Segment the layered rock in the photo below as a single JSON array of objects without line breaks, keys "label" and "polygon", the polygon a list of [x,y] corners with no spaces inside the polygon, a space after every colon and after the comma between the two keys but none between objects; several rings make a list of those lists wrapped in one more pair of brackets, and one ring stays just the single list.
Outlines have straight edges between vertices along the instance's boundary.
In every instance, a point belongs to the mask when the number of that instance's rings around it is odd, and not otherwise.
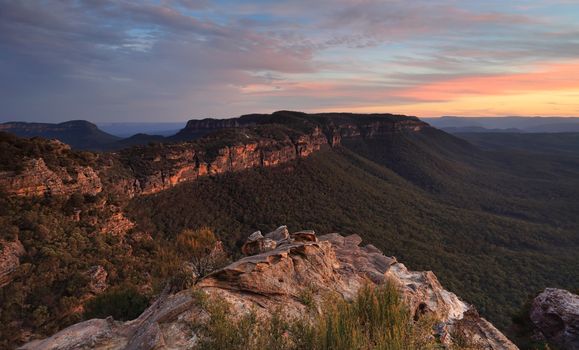
[{"label": "layered rock", "polygon": [[25,254],[25,250],[21,242],[17,239],[11,242],[2,240],[0,240],[0,288],[8,284],[12,281],[12,276],[20,264],[20,257]]},{"label": "layered rock", "polygon": [[[444,344],[451,344],[455,341],[452,335],[459,334],[476,343],[481,349],[494,350],[513,350],[517,348],[493,326],[477,314],[473,307],[465,303],[452,293],[444,290],[432,272],[412,272],[394,258],[384,256],[378,249],[371,245],[360,247],[361,238],[356,235],[345,237],[338,234],[330,234],[318,237],[310,230],[289,234],[284,226],[279,229],[265,235],[253,233],[251,241],[270,240],[276,244],[263,249],[257,254],[248,256],[207,276],[198,283],[197,290],[209,296],[225,299],[232,307],[232,311],[240,315],[250,310],[256,310],[261,317],[267,317],[283,307],[282,312],[288,317],[301,317],[308,314],[301,297],[307,290],[318,304],[328,294],[337,294],[348,300],[354,298],[360,289],[369,283],[379,285],[389,281],[397,285],[416,319],[426,314],[432,314],[439,322],[437,330]],[[124,323],[114,322],[110,320],[92,320],[72,326],[47,339],[27,344],[21,349],[70,349],[77,348],[116,349],[182,349],[194,347],[197,337],[190,324],[206,322],[208,317],[192,291],[186,290],[172,295],[165,293],[136,320]]]},{"label": "layered rock", "polygon": [[125,162],[134,172],[136,192],[140,194],[150,194],[158,192],[184,182],[193,181],[203,176],[212,176],[230,172],[235,172],[258,167],[271,167],[309,156],[328,142],[319,128],[314,128],[311,133],[295,135],[280,134],[275,137],[257,136],[253,131],[238,130],[235,135],[236,139],[229,142],[217,142],[217,135],[208,140],[204,139],[194,143],[165,144],[157,148],[143,147],[131,150],[131,156],[124,156]]},{"label": "layered rock", "polygon": [[94,195],[102,191],[103,187],[100,179],[97,173],[92,167],[75,165],[71,172],[63,167],[57,167],[54,169],[50,169],[42,158],[28,160],[25,165],[24,170],[20,172],[0,172],[0,187],[4,189],[8,194],[25,197],[52,195],[68,195],[77,192]]},{"label": "layered rock", "polygon": [[383,114],[326,113],[310,114],[292,111],[278,111],[271,114],[251,114],[229,119],[214,119],[190,120],[182,130],[176,135],[176,139],[190,139],[197,138],[217,130],[233,128],[244,128],[268,124],[277,124],[301,127],[319,128],[323,131],[327,143],[333,146],[338,145],[342,138],[371,138],[383,136],[398,132],[418,132],[430,126],[415,117],[401,115]]},{"label": "layered rock", "polygon": [[[268,115],[249,115],[231,119],[217,120],[210,119],[189,121],[187,125],[172,141],[195,138],[195,141],[140,146],[115,153],[99,155],[99,161],[89,166],[76,165],[65,167],[52,164],[48,166],[43,158],[26,159],[23,171],[18,172],[10,171],[0,172],[0,187],[10,194],[19,196],[69,195],[75,192],[95,195],[107,187],[107,192],[130,197],[155,193],[198,178],[260,167],[272,167],[310,156],[327,145],[334,147],[339,146],[343,139],[388,137],[397,133],[416,133],[430,126],[413,117],[384,114],[358,115],[342,113],[308,114],[296,112],[281,111]],[[74,154],[69,147],[57,141],[45,141],[51,143],[52,157],[74,159]]]},{"label": "layered rock", "polygon": [[554,288],[547,288],[534,299],[532,305],[529,316],[536,328],[546,340],[555,344],[566,350],[579,350],[579,296],[568,291]]}]

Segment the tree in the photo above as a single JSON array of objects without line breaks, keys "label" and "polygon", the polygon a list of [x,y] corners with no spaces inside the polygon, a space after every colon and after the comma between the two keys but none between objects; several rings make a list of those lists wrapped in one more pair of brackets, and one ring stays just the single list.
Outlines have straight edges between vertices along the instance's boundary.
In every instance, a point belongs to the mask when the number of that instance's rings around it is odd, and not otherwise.
[{"label": "tree", "polygon": [[194,277],[197,280],[205,276],[214,270],[225,265],[227,261],[227,257],[224,251],[221,243],[210,228],[203,227],[195,230],[187,229],[182,230],[177,237],[176,242],[176,248],[180,255],[184,257],[190,263],[190,267],[193,271]]}]

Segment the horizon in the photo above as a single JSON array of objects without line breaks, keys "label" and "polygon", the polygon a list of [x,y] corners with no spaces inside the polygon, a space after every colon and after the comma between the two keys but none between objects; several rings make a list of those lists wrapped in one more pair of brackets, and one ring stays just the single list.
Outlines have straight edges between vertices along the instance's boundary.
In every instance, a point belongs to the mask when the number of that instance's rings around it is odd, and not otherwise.
[{"label": "horizon", "polygon": [[577,43],[579,4],[565,0],[524,1],[508,4],[495,0],[485,2],[444,0],[434,3],[430,1],[326,0],[313,3],[300,0],[272,2],[256,0],[239,3],[230,0],[204,1],[171,0],[134,2],[124,1],[48,1],[40,3],[0,0],[0,87],[3,109],[0,121],[58,122],[80,119],[96,123],[127,122],[182,122],[199,117],[224,118],[251,113],[266,113],[276,110],[299,110],[310,113],[322,112],[389,113],[431,118],[442,116],[488,117],[539,115],[545,117],[579,117],[579,51]]},{"label": "horizon", "polygon": [[[213,117],[203,117],[172,121],[141,121],[137,120],[123,121],[98,121],[86,119],[66,119],[54,121],[20,120],[12,120],[10,119],[4,120],[0,117],[0,124],[18,123],[59,124],[76,121],[82,121],[94,124],[100,127],[104,126],[123,125],[152,125],[175,124],[185,124],[191,120],[216,119],[232,119],[241,117],[244,115],[239,115],[237,116]],[[510,118],[533,119],[578,119],[579,116],[565,116],[517,115],[483,116],[446,115],[436,116],[426,116],[424,117],[412,115],[404,115],[421,119],[463,118],[482,119],[499,119]],[[359,115],[372,114],[391,114],[396,115],[396,113],[380,112],[370,112],[366,113],[354,113]],[[322,113],[351,113],[346,111],[332,112],[319,112]],[[275,113],[275,111],[265,113],[264,114]],[[301,112],[303,111],[298,111],[290,110],[293,112]],[[314,113],[303,112],[308,114],[312,114]]]}]

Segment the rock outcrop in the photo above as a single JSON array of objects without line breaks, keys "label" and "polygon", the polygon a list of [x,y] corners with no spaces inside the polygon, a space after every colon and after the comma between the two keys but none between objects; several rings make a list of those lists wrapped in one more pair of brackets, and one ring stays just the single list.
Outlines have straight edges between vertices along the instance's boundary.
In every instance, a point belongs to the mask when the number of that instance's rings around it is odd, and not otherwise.
[{"label": "rock outcrop", "polygon": [[92,267],[88,270],[86,274],[89,279],[89,288],[91,292],[95,294],[99,294],[105,291],[108,287],[107,280],[108,274],[102,265],[97,265]]},{"label": "rock outcrop", "polygon": [[25,254],[25,250],[21,242],[17,239],[14,241],[8,241],[0,240],[0,288],[8,284],[12,281],[12,275],[16,270],[20,264],[20,257]]},{"label": "rock outcrop", "polygon": [[555,344],[565,350],[579,350],[579,296],[568,291],[559,289],[547,288],[534,299],[532,305],[529,316],[536,328],[546,340]]},{"label": "rock outcrop", "polygon": [[0,172],[0,187],[10,194],[23,197],[54,195],[69,195],[76,192],[94,195],[102,191],[103,187],[100,178],[97,173],[92,167],[86,166],[74,166],[71,172],[62,166],[55,169],[50,169],[42,158],[32,159],[27,161],[23,171],[18,172]]},{"label": "rock outcrop", "polygon": [[126,192],[135,192],[139,194],[152,194],[172,187],[183,182],[193,181],[204,176],[212,176],[229,172],[236,172],[252,168],[277,166],[301,158],[306,158],[328,143],[320,128],[317,127],[306,133],[296,133],[284,128],[275,129],[270,135],[270,130],[254,129],[241,129],[233,131],[227,131],[193,142],[160,145],[156,147],[140,147],[120,153],[122,161],[132,170],[135,179],[133,184],[134,189]]},{"label": "rock outcrop", "polygon": [[[209,275],[198,283],[197,290],[209,296],[218,297],[228,301],[235,313],[243,314],[254,308],[261,316],[266,317],[283,305],[282,311],[289,317],[297,317],[307,314],[301,295],[307,290],[318,303],[328,293],[340,295],[347,300],[354,298],[361,287],[369,283],[380,284],[390,281],[397,284],[413,315],[418,318],[425,314],[432,314],[439,322],[437,330],[444,344],[453,344],[456,332],[478,344],[484,350],[513,350],[518,348],[488,322],[479,316],[472,306],[465,303],[452,293],[444,290],[432,272],[412,272],[394,258],[385,256],[371,244],[360,248],[361,238],[356,235],[344,237],[336,233],[316,237],[312,230],[289,234],[284,226],[268,234],[254,233],[251,241],[270,240],[276,244],[260,250],[258,254],[245,257],[232,264]],[[136,320],[123,323],[106,320],[91,320],[70,327],[47,339],[26,344],[22,349],[76,349],[85,348],[108,349],[181,349],[192,348],[198,339],[190,326],[191,322],[207,322],[207,314],[190,289],[172,295],[165,293]]]},{"label": "rock outcrop", "polygon": [[[24,159],[23,171],[0,171],[0,187],[10,194],[20,196],[66,195],[76,192],[95,195],[105,189],[109,192],[131,197],[156,193],[184,182],[193,181],[201,177],[241,171],[252,168],[276,166],[309,156],[325,147],[338,147],[343,139],[389,137],[398,133],[417,133],[430,126],[414,117],[385,114],[358,115],[342,113],[308,114],[297,112],[281,111],[266,115],[249,115],[231,119],[217,120],[210,119],[189,121],[184,129],[173,138],[169,138],[166,143],[135,147],[110,154],[98,155],[99,161],[88,166],[77,164],[66,167],[48,162],[43,156]],[[74,163],[74,151],[58,140],[45,141],[51,144],[51,158],[66,158]]]}]

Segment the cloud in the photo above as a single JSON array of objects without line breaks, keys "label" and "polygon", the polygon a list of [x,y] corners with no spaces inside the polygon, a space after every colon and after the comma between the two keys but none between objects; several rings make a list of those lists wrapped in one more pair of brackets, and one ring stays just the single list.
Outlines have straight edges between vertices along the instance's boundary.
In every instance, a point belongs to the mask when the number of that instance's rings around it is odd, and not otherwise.
[{"label": "cloud", "polygon": [[[510,79],[533,73],[538,64],[547,65],[579,59],[578,26],[566,16],[564,9],[574,3],[541,1],[542,7],[509,6],[497,0],[487,2],[446,0],[439,1],[365,0],[276,1],[190,0],[131,1],[125,0],[48,0],[40,2],[0,0],[0,87],[3,109],[0,119],[59,120],[85,118],[97,121],[132,120],[181,120],[193,117],[238,115],[243,113],[287,108],[305,110],[364,108],[368,106],[396,107],[408,103],[434,103],[462,96],[470,83],[481,85],[477,93],[490,94],[493,90],[508,93]],[[520,78],[518,87],[534,83]],[[544,85],[556,90],[560,81]],[[541,79],[551,81],[554,77],[544,74]]]}]

